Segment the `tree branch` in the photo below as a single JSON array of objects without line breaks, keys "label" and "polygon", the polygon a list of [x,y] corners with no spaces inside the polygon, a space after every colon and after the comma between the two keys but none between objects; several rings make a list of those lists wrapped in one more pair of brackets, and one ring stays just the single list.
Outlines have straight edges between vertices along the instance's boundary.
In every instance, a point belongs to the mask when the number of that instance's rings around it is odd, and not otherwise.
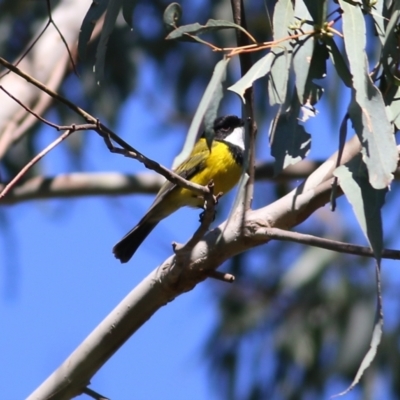
[{"label": "tree branch", "polygon": [[[91,378],[125,341],[161,307],[179,295],[194,288],[199,282],[203,281],[209,272],[215,270],[226,260],[237,254],[267,242],[269,239],[265,237],[265,229],[273,227],[287,230],[304,221],[314,211],[328,202],[331,189],[330,185],[337,155],[334,154],[312,174],[309,178],[293,191],[270,205],[254,211],[247,210],[243,227],[241,215],[236,214],[229,220],[208,233],[191,251],[184,269],[177,260],[176,255],[171,256],[145,278],[100,324],[47,380],[29,396],[28,400],[39,398],[51,398],[56,394],[58,400],[69,399],[83,392]],[[346,163],[360,152],[360,143],[355,135],[345,146],[340,163]],[[337,195],[341,194],[338,190]]]}]

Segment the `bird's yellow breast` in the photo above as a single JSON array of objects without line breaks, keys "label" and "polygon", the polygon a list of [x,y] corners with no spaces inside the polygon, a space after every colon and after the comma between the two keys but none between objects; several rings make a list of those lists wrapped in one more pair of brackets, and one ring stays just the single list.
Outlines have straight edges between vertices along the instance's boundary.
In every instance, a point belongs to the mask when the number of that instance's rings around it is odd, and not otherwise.
[{"label": "bird's yellow breast", "polygon": [[[214,193],[215,195],[221,192],[225,194],[233,188],[237,183],[241,175],[242,170],[242,166],[236,162],[227,144],[222,142],[214,142],[211,152],[209,152],[203,163],[201,170],[196,173],[189,181],[205,186],[213,179],[214,185]],[[204,200],[199,198],[192,192],[186,189],[180,188],[174,196],[176,199],[180,199],[186,205],[194,207],[202,207],[204,203]]]}]

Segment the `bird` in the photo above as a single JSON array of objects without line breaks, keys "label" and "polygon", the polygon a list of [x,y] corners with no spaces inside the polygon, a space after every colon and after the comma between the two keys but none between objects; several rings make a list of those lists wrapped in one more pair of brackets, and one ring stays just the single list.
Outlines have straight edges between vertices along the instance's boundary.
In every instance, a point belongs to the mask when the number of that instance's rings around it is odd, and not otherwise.
[{"label": "bird", "polygon": [[[214,193],[227,193],[236,185],[240,178],[242,170],[245,147],[245,135],[244,120],[234,115],[227,115],[216,118],[213,124],[214,137],[211,146],[209,147],[204,133],[196,143],[190,155],[173,171],[182,177],[192,182],[205,186],[212,180],[214,184]],[[204,199],[193,192],[170,182],[166,181],[160,189],[154,201],[144,216],[135,227],[130,230],[113,248],[113,255],[123,263],[128,262],[142,243],[159,222],[184,206],[204,208]]]}]

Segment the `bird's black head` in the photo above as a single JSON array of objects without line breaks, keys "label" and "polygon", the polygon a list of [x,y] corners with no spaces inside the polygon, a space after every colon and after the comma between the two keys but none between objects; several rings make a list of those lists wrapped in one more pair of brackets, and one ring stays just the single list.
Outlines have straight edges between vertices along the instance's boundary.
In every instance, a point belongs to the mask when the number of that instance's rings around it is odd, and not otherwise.
[{"label": "bird's black head", "polygon": [[243,127],[245,122],[240,118],[234,115],[225,116],[219,117],[215,119],[213,128],[215,133],[215,139],[220,139],[220,140],[224,139],[233,132],[234,128]]}]

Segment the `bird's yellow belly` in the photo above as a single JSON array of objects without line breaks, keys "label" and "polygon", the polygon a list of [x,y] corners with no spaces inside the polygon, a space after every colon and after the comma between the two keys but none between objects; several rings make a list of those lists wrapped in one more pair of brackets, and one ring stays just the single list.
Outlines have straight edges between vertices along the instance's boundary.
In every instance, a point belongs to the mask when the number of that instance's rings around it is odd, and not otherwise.
[{"label": "bird's yellow belly", "polygon": [[[236,163],[233,157],[226,148],[224,152],[213,151],[207,158],[204,169],[190,180],[193,182],[204,186],[208,184],[212,178],[214,185],[214,193],[215,195],[221,192],[225,194],[233,188],[238,182],[242,172],[242,166]],[[181,188],[180,193],[177,198],[186,200],[184,205],[195,207],[202,207],[205,201],[192,192],[186,189]]]}]

